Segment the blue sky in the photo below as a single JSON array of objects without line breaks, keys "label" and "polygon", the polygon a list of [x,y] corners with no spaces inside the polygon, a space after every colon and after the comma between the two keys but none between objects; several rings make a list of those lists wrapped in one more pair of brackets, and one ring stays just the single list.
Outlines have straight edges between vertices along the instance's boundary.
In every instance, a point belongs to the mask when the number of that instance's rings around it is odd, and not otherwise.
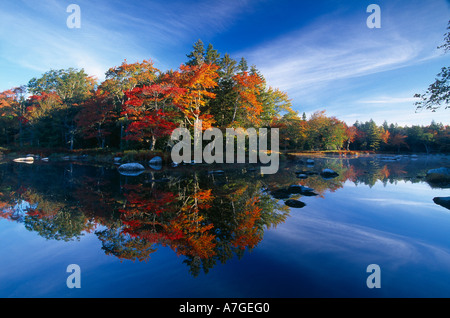
[{"label": "blue sky", "polygon": [[[88,74],[97,76],[101,81],[109,67],[120,65],[125,58],[129,63],[151,58],[161,70],[175,69],[185,62],[194,42],[200,39],[206,44],[211,43],[221,54],[228,53],[235,59],[244,57],[261,71],[270,85],[287,92],[293,101],[294,108],[309,115],[315,111],[327,109],[327,113],[352,124],[357,120],[364,121],[372,118],[380,125],[384,120],[401,125],[428,125],[432,119],[449,125],[449,110],[415,113],[413,94],[424,92],[443,66],[449,66],[450,54],[445,55],[436,47],[442,43],[450,15],[450,0],[388,0],[354,1],[320,0],[315,1],[297,0],[203,0],[195,1],[167,0],[163,1],[103,0],[2,0],[0,6],[0,91],[21,85],[49,70],[72,67],[85,69]],[[81,29],[69,29],[65,23],[69,15],[65,9],[72,3],[81,6]],[[365,22],[370,14],[366,12],[367,6],[373,3],[381,7],[381,29],[369,29]]]}]

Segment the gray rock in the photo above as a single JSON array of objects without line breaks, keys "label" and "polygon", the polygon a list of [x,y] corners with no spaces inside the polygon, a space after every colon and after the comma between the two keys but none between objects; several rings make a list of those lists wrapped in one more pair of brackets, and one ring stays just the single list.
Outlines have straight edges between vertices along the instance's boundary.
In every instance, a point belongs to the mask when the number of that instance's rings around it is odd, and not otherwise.
[{"label": "gray rock", "polygon": [[431,184],[437,186],[444,187],[448,187],[450,184],[450,168],[444,167],[439,167],[441,168],[432,169],[427,171],[426,177],[426,181]]},{"label": "gray rock", "polygon": [[428,170],[427,175],[430,175],[435,174],[450,177],[450,168],[445,167],[441,167],[439,168]]}]

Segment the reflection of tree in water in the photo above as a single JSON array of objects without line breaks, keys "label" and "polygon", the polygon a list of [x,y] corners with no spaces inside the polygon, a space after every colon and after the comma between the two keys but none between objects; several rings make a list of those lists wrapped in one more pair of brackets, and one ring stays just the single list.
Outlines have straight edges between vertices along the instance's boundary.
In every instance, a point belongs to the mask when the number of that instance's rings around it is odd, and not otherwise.
[{"label": "reflection of tree in water", "polygon": [[125,205],[119,210],[122,226],[118,228],[109,228],[96,232],[102,242],[106,253],[124,259],[147,261],[158,246],[168,247],[185,257],[184,263],[188,265],[192,274],[196,277],[201,271],[208,272],[217,262],[224,263],[235,255],[242,256],[244,250],[253,248],[261,241],[265,227],[273,226],[283,221],[286,216],[276,211],[273,200],[259,191],[260,187],[257,183],[246,184],[244,180],[219,183],[215,180],[212,185],[210,178],[199,178],[196,172],[173,184],[137,184],[124,186]]},{"label": "reflection of tree in water", "polygon": [[[161,247],[170,248],[182,257],[192,275],[196,276],[234,257],[241,257],[260,243],[266,229],[285,222],[291,209],[270,194],[274,190],[288,187],[293,184],[300,184],[314,189],[320,197],[325,197],[327,191],[337,191],[347,182],[372,186],[379,181],[385,184],[400,181],[423,182],[422,174],[437,166],[425,161],[417,163],[410,160],[401,160],[394,162],[385,162],[374,157],[359,159],[317,159],[314,167],[295,163],[284,164],[277,174],[264,176],[236,168],[230,169],[221,174],[209,174],[203,170],[188,170],[163,171],[130,178],[121,177],[116,170],[78,166],[64,167],[50,166],[0,166],[0,217],[24,224],[25,228],[47,239],[68,241],[78,239],[85,233],[95,231],[105,253],[123,260],[146,261]],[[329,168],[339,173],[336,178],[326,179],[319,174],[322,168]],[[304,180],[296,177],[298,170],[312,173]],[[295,194],[293,198],[299,199],[303,194]]]},{"label": "reflection of tree in water", "polygon": [[[83,234],[83,232],[91,232],[96,224],[86,217],[76,206],[60,201],[49,199],[31,189],[21,187],[15,191],[8,192],[12,196],[0,204],[0,215],[1,217],[23,223],[26,229],[37,232],[41,236],[47,239],[61,240],[68,241],[79,239]],[[4,193],[0,193],[0,197],[5,197]]]}]

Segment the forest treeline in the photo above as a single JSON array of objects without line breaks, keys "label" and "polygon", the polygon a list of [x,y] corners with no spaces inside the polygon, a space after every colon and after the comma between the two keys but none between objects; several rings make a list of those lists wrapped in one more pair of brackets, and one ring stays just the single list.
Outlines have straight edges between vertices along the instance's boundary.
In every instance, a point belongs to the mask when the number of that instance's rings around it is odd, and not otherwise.
[{"label": "forest treeline", "polygon": [[173,130],[178,127],[186,127],[192,129],[195,121],[202,120],[204,129],[215,127],[223,129],[230,127],[257,128],[280,128],[280,151],[326,150],[361,150],[380,151],[449,152],[450,126],[433,122],[427,126],[400,127],[386,122],[380,127],[372,120],[365,122],[356,122],[351,126],[333,116],[328,116],[324,110],[313,113],[310,117],[293,110],[291,101],[286,93],[268,85],[263,75],[255,66],[249,66],[244,57],[238,61],[231,58],[229,54],[220,54],[210,43],[206,48],[200,39],[187,56],[188,60],[176,70],[163,71],[156,68],[151,59],[129,64],[126,60],[119,66],[110,68],[105,75],[105,80],[101,82],[79,69],[50,70],[38,78],[33,78],[25,85],[0,92],[0,146],[12,149],[42,148],[129,150],[133,149],[166,150]]}]

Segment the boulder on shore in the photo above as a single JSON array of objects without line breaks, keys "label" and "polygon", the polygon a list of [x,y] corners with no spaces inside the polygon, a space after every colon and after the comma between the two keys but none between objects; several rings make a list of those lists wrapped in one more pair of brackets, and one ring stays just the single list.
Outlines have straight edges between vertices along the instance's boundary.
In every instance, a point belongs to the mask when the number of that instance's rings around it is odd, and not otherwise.
[{"label": "boulder on shore", "polygon": [[436,197],[432,199],[436,204],[440,205],[450,210],[450,197]]}]

